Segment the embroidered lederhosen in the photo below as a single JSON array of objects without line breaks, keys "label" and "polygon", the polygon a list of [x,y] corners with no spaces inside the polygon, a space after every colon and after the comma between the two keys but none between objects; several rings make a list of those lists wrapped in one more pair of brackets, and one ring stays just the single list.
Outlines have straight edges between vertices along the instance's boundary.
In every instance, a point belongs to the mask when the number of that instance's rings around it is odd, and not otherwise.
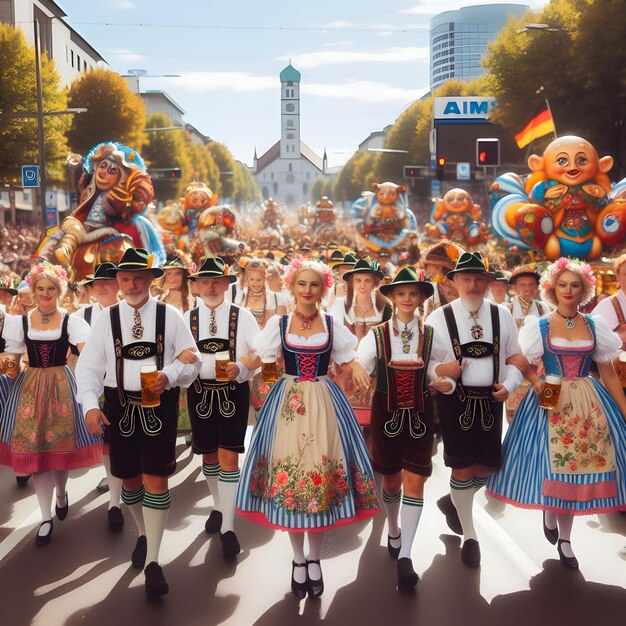
[{"label": "embroidered lederhosen", "polygon": [[124,411],[119,423],[119,433],[125,437],[131,437],[135,430],[136,415],[138,416],[145,434],[151,436],[158,435],[162,430],[164,424],[157,414],[159,407],[150,408],[141,406],[141,392],[126,392],[123,387],[124,377],[124,360],[144,360],[151,357],[156,357],[157,370],[162,370],[164,363],[164,348],[166,305],[156,302],[156,342],[138,341],[124,346],[123,342],[119,309],[119,305],[110,306],[110,316],[115,355],[115,365],[118,401]]},{"label": "embroidered lederhosen", "polygon": [[[217,407],[220,415],[225,418],[230,418],[234,416],[236,411],[236,405],[229,396],[229,392],[236,390],[239,384],[233,381],[226,381],[206,380],[199,377],[193,382],[193,390],[196,394],[201,395],[199,401],[194,405],[190,403],[189,409],[194,411],[195,415],[201,419],[208,419],[212,413],[215,399],[217,398]],[[199,307],[194,308],[190,313],[190,330],[199,351],[204,354],[214,354],[228,350],[229,354],[229,361],[236,362],[237,334],[239,307],[231,305],[229,312],[228,339],[212,337],[199,340]]]},{"label": "embroidered lederhosen", "polygon": [[[613,295],[610,299],[616,315],[618,323],[616,327],[611,330],[616,331],[622,324],[626,324],[626,320],[620,303],[617,295]],[[613,362],[614,368],[617,375],[623,388],[626,388],[626,363],[617,358]]]},{"label": "embroidered lederhosen", "polygon": [[[464,357],[469,357],[477,359],[492,357],[493,363],[493,373],[494,383],[498,381],[499,375],[500,329],[498,307],[490,303],[490,309],[493,341],[491,344],[483,341],[474,341],[462,344],[460,342],[458,329],[452,308],[448,306],[443,308],[447,328],[452,344],[455,356],[459,360]],[[479,411],[481,416],[481,425],[484,431],[491,431],[495,421],[492,411],[492,403],[491,395],[493,391],[493,385],[486,387],[472,387],[462,384],[460,379],[457,383],[456,391],[459,401],[464,404],[465,410],[459,417],[459,424],[462,430],[467,431],[472,428],[476,412]]]},{"label": "embroidered lederhosen", "polygon": [[428,392],[425,382],[425,374],[428,364],[432,343],[432,328],[426,325],[420,333],[417,350],[418,359],[424,361],[418,368],[390,365],[392,351],[390,338],[389,323],[385,323],[373,329],[376,338],[377,360],[377,377],[376,392],[386,394],[387,400],[387,410],[391,414],[391,418],[385,422],[383,428],[385,435],[391,438],[396,437],[403,432],[405,417],[408,421],[409,433],[415,439],[421,439],[426,434],[426,426],[420,417],[424,411],[424,399]]}]

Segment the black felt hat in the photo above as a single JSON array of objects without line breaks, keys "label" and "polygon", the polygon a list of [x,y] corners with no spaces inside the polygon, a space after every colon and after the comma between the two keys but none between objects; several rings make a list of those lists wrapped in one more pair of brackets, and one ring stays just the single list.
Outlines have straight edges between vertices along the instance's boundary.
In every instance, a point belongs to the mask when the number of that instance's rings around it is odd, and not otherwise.
[{"label": "black felt hat", "polygon": [[1,279],[0,277],[0,290],[6,291],[10,293],[12,295],[16,295],[18,290],[12,287],[11,287],[9,282],[6,278],[2,277]]},{"label": "black felt hat", "polygon": [[379,291],[386,296],[393,291],[394,288],[401,285],[417,285],[422,291],[424,298],[430,297],[435,292],[432,283],[424,280],[413,267],[408,266],[403,268],[396,274],[391,283],[379,286]]},{"label": "black felt hat", "polygon": [[130,248],[125,251],[117,266],[107,270],[107,274],[111,277],[116,277],[118,272],[127,271],[144,271],[151,272],[155,278],[159,278],[164,275],[164,271],[158,267],[152,267],[153,255],[149,255],[146,249],[140,248]]},{"label": "black felt hat", "polygon": [[354,267],[343,275],[343,280],[349,280],[349,278],[355,274],[360,273],[371,273],[381,279],[384,277],[384,272],[380,268],[380,264],[375,261],[368,261],[365,259],[360,259],[355,263]]},{"label": "black felt hat", "polygon": [[211,257],[204,260],[197,273],[189,276],[189,280],[194,281],[203,278],[228,278],[230,284],[237,281],[237,277],[232,274],[228,274],[228,269],[222,258],[218,257]]},{"label": "black felt hat", "polygon": [[82,282],[82,286],[91,286],[95,281],[104,280],[114,280],[116,277],[109,275],[109,270],[115,269],[115,264],[108,262],[103,262],[96,266],[94,274],[88,274]]},{"label": "black felt hat", "polygon": [[167,259],[164,265],[160,266],[163,270],[174,269],[179,269],[184,270],[189,275],[189,271],[183,260],[180,257],[176,256]]}]

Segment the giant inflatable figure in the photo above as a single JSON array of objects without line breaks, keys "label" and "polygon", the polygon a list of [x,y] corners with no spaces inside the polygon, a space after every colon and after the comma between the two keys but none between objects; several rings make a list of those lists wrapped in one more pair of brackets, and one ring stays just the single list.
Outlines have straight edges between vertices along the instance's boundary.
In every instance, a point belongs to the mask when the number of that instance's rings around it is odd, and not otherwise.
[{"label": "giant inflatable figure", "polygon": [[281,246],[284,244],[282,220],[278,205],[272,198],[268,198],[265,202],[261,228],[259,234],[259,238],[262,245],[269,248],[273,248]]},{"label": "giant inflatable figure", "polygon": [[403,194],[405,187],[389,182],[371,184],[373,192],[367,191],[353,204],[352,209],[356,224],[357,236],[361,243],[374,252],[378,252],[383,249],[390,250],[403,244],[410,234],[414,233],[416,229],[416,220],[414,215],[405,205]]},{"label": "giant inflatable figure", "polygon": [[509,173],[496,178],[492,187],[492,228],[510,247],[517,246],[519,250],[541,249],[550,261],[563,256],[568,256],[591,260],[600,257],[604,246],[614,247],[622,243],[626,236],[626,182],[622,181],[612,189],[607,175],[613,165],[613,158],[609,156],[599,157],[595,149],[588,141],[576,136],[565,136],[550,142],[542,156],[534,154],[529,157],[528,165],[532,172],[524,182],[517,174]]},{"label": "giant inflatable figure", "polygon": [[324,196],[316,203],[313,215],[313,225],[311,231],[313,237],[316,242],[328,242],[335,238],[336,234],[335,221],[336,223],[336,212],[333,203],[327,196]]},{"label": "giant inflatable figure", "polygon": [[178,247],[182,250],[186,250],[188,246],[188,238],[195,235],[199,216],[206,209],[217,205],[218,199],[218,194],[212,192],[208,185],[199,181],[193,181],[186,188],[183,196],[180,200],[180,205],[184,215],[184,223],[181,236],[178,241]]},{"label": "giant inflatable figure", "polygon": [[480,221],[482,214],[481,206],[474,203],[469,193],[462,189],[455,188],[448,191],[442,199],[435,199],[431,217],[431,223],[425,224],[425,229],[428,236],[438,239],[445,238],[459,244],[463,249],[467,250],[488,240],[486,225]]},{"label": "giant inflatable figure", "polygon": [[145,214],[147,207],[154,197],[154,190],[142,158],[135,150],[116,142],[107,142],[96,145],[83,159],[78,155],[70,155],[68,162],[70,176],[78,193],[78,205],[71,215],[64,219],[59,230],[44,237],[37,254],[65,267],[74,267],[74,280],[82,280],[86,274],[93,273],[96,264],[106,261],[117,262],[122,252],[129,247],[143,247],[155,256],[154,263],[159,266],[165,259],[165,251],[157,231]]},{"label": "giant inflatable figure", "polygon": [[245,248],[245,244],[235,238],[237,234],[237,214],[227,205],[217,205],[204,210],[198,218],[197,233],[203,248],[204,255],[209,257],[222,256],[231,256]]}]

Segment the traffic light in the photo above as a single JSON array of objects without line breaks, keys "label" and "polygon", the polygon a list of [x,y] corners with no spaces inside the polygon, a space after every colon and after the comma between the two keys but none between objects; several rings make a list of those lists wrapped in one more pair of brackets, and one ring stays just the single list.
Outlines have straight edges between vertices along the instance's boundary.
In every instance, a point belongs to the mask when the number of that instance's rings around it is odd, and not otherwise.
[{"label": "traffic light", "polygon": [[436,160],[436,178],[441,181],[443,181],[445,176],[445,169],[446,159],[442,156],[438,156]]},{"label": "traffic light", "polygon": [[491,167],[500,166],[500,150],[499,139],[495,138],[478,138],[476,141],[476,165],[480,167],[493,166]]},{"label": "traffic light", "polygon": [[149,168],[149,174],[153,180],[163,180],[180,179],[182,175],[181,168]]},{"label": "traffic light", "polygon": [[420,170],[417,166],[411,165],[403,165],[403,178],[408,179],[420,178]]}]

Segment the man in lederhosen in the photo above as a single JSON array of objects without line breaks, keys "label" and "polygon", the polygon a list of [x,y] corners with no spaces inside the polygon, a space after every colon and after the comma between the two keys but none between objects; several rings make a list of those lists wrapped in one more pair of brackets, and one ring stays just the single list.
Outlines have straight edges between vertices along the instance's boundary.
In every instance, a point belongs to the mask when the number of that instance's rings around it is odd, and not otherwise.
[{"label": "man in lederhosen", "polygon": [[[214,508],[205,524],[206,533],[220,532],[223,557],[233,557],[240,552],[240,545],[234,530],[235,502],[240,473],[237,456],[243,452],[250,403],[248,379],[254,374],[254,369],[248,369],[245,363],[252,365],[247,359],[252,351],[253,337],[261,331],[251,312],[225,300],[225,293],[237,277],[229,273],[221,257],[206,259],[196,274],[188,278],[195,283],[199,306],[185,313],[185,319],[202,356],[202,365],[199,376],[188,389],[187,399],[192,431],[192,448],[194,453],[203,455],[203,472],[214,500]],[[217,352],[229,352],[229,357],[225,372],[228,380],[216,380],[216,356]]]},{"label": "man in lederhosen", "polygon": [[501,465],[501,447],[503,402],[521,381],[525,361],[519,348],[515,323],[508,308],[484,300],[494,273],[489,271],[479,252],[460,254],[454,270],[448,273],[459,293],[458,299],[434,311],[425,322],[434,329],[429,373],[432,378],[445,377],[451,382],[451,390],[438,395],[445,464],[452,468],[450,481],[451,493],[437,502],[451,530],[464,536],[461,557],[467,567],[477,567],[480,563],[480,550],[473,522],[472,508],[475,494],[485,484],[487,477]]},{"label": "man in lederhosen", "polygon": [[[94,274],[86,277],[83,283],[90,298],[97,301],[83,308],[80,308],[71,315],[84,319],[91,327],[105,309],[117,303],[119,288],[116,278],[108,275],[108,270],[114,269],[115,265],[109,261],[96,265]],[[107,514],[109,528],[114,531],[121,530],[124,525],[124,518],[120,507],[122,483],[120,479],[115,477],[111,473],[108,439],[108,428],[104,428],[103,455],[103,464],[107,475],[100,482],[97,488],[102,491],[109,490],[109,502]],[[104,406],[103,411],[106,415],[106,410]],[[71,346],[73,353],[75,347]]]},{"label": "man in lederhosen", "polygon": [[[130,249],[125,252],[116,268],[108,272],[116,278],[124,301],[111,307],[96,320],[77,364],[78,397],[83,407],[88,430],[93,433],[102,432],[102,424],[109,426],[109,443],[112,474],[122,479],[122,500],[129,508],[138,527],[139,537],[132,555],[132,562],[135,567],[145,567],[145,591],[150,596],[165,595],[169,589],[157,560],[170,504],[168,478],[176,469],[175,450],[179,386],[187,386],[196,378],[201,364],[193,339],[180,313],[174,307],[158,302],[149,295],[152,280],[163,275],[162,269],[152,267],[152,259],[144,249]],[[142,405],[140,374],[143,365],[156,365],[158,373],[150,388],[160,399],[160,405],[151,409]],[[107,416],[100,410],[98,399],[104,388]]]}]

